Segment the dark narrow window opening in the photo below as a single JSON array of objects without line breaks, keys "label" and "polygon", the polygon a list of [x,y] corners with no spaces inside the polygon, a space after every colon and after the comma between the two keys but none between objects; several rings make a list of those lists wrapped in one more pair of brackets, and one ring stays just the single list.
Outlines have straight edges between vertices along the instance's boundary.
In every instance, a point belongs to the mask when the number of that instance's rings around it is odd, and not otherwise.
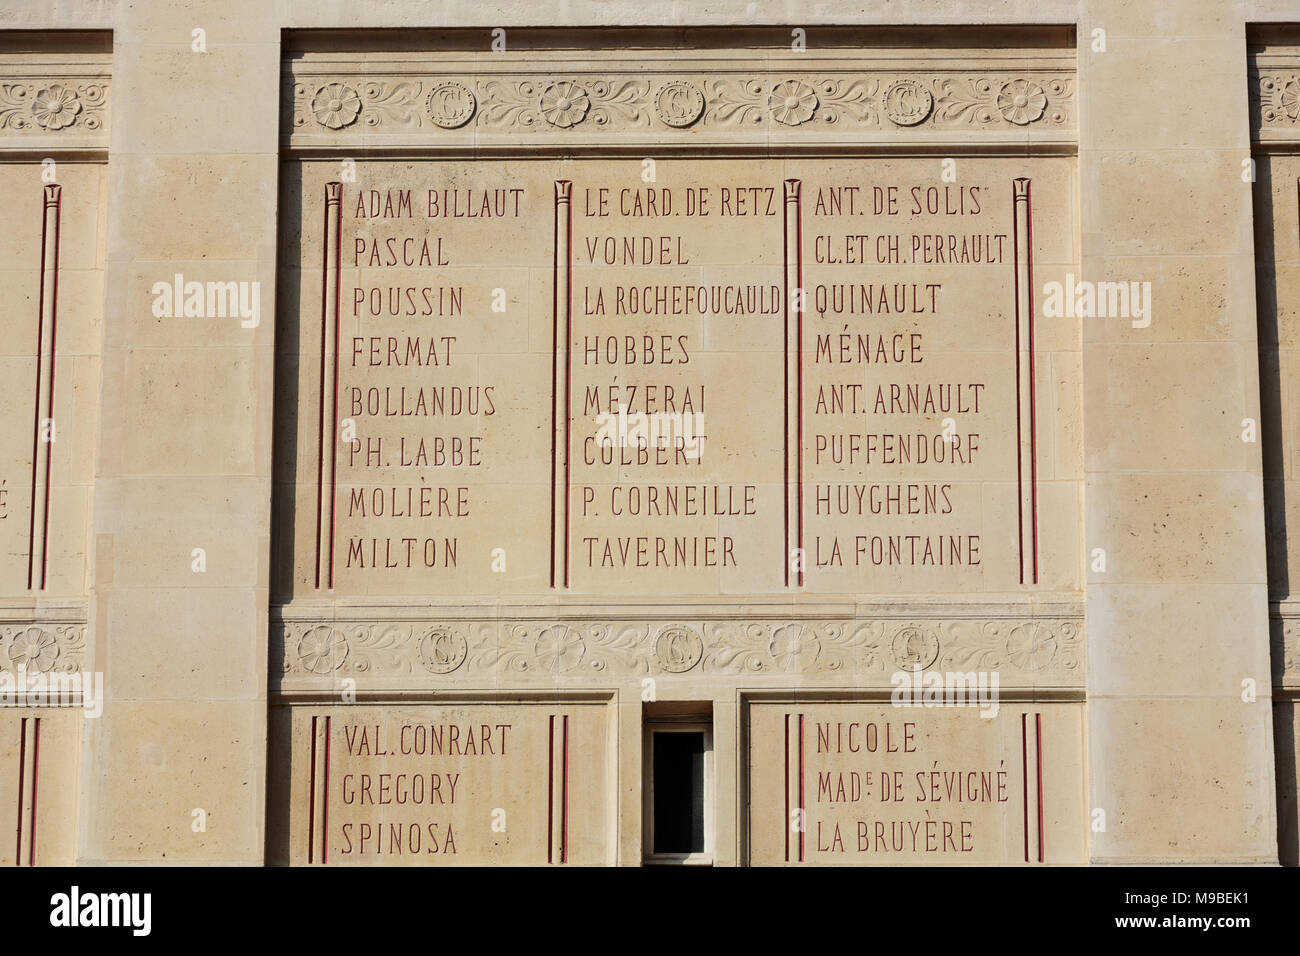
[{"label": "dark narrow window opening", "polygon": [[705,850],[704,812],[704,771],[705,737],[704,732],[655,732],[653,743],[654,829],[654,853],[699,853]]}]

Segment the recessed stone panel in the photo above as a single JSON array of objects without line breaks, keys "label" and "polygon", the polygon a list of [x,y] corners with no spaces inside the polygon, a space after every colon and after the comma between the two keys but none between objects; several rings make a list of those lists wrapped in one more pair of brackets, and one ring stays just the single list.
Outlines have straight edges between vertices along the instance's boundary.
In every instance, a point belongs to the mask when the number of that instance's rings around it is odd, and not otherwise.
[{"label": "recessed stone panel", "polygon": [[750,703],[747,723],[749,859],[752,864],[886,865],[930,863],[949,865],[1023,863],[1081,863],[1086,856],[1081,704],[1001,703],[1000,707],[980,706],[975,678],[968,707],[943,707],[916,694],[913,707],[876,703],[802,701]]},{"label": "recessed stone panel", "polygon": [[[549,596],[999,593],[1079,588],[1079,552],[1046,546],[1077,535],[1079,460],[1070,443],[1080,424],[1079,319],[1068,306],[1077,266],[1071,159],[963,159],[960,182],[946,183],[934,159],[767,159],[545,160],[361,161],[344,180],[334,160],[286,166],[280,337],[280,593],[294,601],[451,595]],[[1030,286],[1056,290],[1054,302],[1034,302]]]},{"label": "recessed stone panel", "polygon": [[292,707],[279,719],[291,742],[273,765],[273,789],[287,792],[288,861],[294,864],[344,865],[597,864],[612,861],[614,765],[608,703],[536,700],[516,703],[454,703]]}]

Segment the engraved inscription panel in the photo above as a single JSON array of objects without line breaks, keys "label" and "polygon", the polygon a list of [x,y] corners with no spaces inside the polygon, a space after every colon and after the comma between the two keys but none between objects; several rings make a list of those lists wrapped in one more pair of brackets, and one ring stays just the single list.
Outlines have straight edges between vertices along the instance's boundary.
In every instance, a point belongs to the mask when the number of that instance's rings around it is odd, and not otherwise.
[{"label": "engraved inscription panel", "polygon": [[609,862],[612,844],[611,810],[612,766],[604,703],[531,702],[506,704],[372,705],[291,708],[288,759],[278,761],[276,786],[290,788],[290,863],[317,865],[591,864]]},{"label": "engraved inscription panel", "polygon": [[749,706],[749,859],[755,864],[913,864],[1082,863],[1086,858],[1081,704],[1003,703],[999,706],[978,706],[978,690],[973,687],[971,708],[927,708],[919,695],[917,706],[895,707],[889,703],[754,703]]},{"label": "engraved inscription panel", "polygon": [[[934,159],[660,159],[649,177],[638,159],[363,161],[346,181],[335,162],[305,160],[286,167],[279,348],[278,519],[277,591],[287,600],[345,596],[713,595],[1006,593],[1034,587],[1069,592],[1080,588],[1080,322],[1041,292],[1078,274],[1072,159],[965,158],[953,183]],[[664,108],[685,118],[691,102],[670,96]],[[553,109],[580,111],[579,99],[559,97]],[[917,95],[899,91],[898,102],[916,111]],[[463,101],[449,91],[439,102],[449,110]]]}]

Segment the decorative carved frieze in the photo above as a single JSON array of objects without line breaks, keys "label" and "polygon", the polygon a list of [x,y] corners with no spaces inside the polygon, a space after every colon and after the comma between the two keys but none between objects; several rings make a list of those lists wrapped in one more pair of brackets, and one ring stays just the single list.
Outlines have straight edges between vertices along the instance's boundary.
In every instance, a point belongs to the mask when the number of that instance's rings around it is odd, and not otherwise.
[{"label": "decorative carved frieze", "polygon": [[577,62],[555,51],[536,55],[500,55],[487,60],[450,54],[417,62],[394,55],[300,55],[285,65],[282,128],[286,145],[314,148],[354,145],[464,148],[531,143],[564,146],[646,143],[690,145],[702,142],[812,144],[961,139],[975,136],[1045,143],[1072,143],[1078,125],[1074,58],[1054,50],[1012,59],[988,51],[941,58],[919,52],[903,69],[897,56],[864,50],[857,55],[807,53],[799,58],[764,57],[746,62],[728,58],[649,56],[641,61],[615,57]]},{"label": "decorative carved frieze", "polygon": [[0,55],[0,148],[102,149],[107,147],[111,82],[107,58],[69,60],[18,54]]},{"label": "decorative carved frieze", "polygon": [[1300,47],[1287,44],[1265,44],[1249,49],[1248,88],[1252,139],[1259,144],[1300,144]]},{"label": "decorative carved frieze", "polygon": [[79,128],[98,134],[105,122],[109,85],[105,82],[75,82],[39,81],[35,82],[0,82],[0,129],[22,132],[40,132],[53,133]]},{"label": "decorative carved frieze", "polygon": [[291,88],[287,129],[291,143],[305,134],[354,140],[370,131],[414,131],[429,137],[431,144],[480,132],[527,135],[628,133],[641,130],[680,135],[692,128],[721,135],[778,132],[904,131],[924,129],[976,131],[1073,130],[1075,109],[1073,77],[1054,73],[925,75],[804,73],[710,78],[701,76],[607,77],[521,75],[478,77],[455,75],[357,77],[341,73],[295,80]]},{"label": "decorative carved frieze", "polygon": [[835,682],[888,686],[891,675],[901,670],[998,671],[1003,685],[1072,688],[1084,686],[1083,624],[1081,618],[1023,617],[1009,618],[850,620],[736,619],[724,620],[421,621],[417,620],[284,621],[273,623],[272,682],[286,689],[319,689],[347,677],[415,688],[509,680],[568,681],[597,685],[642,676],[674,675]]}]

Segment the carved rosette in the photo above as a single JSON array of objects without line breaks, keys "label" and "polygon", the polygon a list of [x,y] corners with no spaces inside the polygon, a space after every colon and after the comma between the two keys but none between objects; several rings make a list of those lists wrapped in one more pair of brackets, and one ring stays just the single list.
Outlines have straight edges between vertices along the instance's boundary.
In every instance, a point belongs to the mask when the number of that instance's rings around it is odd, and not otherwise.
[{"label": "carved rosette", "polygon": [[28,673],[52,673],[69,674],[82,672],[85,666],[86,628],[85,623],[41,623],[0,625],[0,671],[15,673],[20,666]]},{"label": "carved rosette", "polygon": [[729,74],[655,77],[510,75],[472,76],[317,76],[295,80],[287,97],[290,137],[294,132],[330,136],[361,128],[422,130],[435,137],[467,128],[484,133],[539,133],[557,135],[583,130],[619,131],[704,129],[725,133],[876,130],[903,133],[912,129],[1014,131],[1019,129],[1072,130],[1075,116],[1074,76],[1037,72],[1016,75],[959,73],[921,74],[842,72],[738,76]]},{"label": "carved rosette", "polygon": [[341,632],[330,626],[322,624],[311,628],[301,635],[296,643],[296,655],[299,664],[306,672],[319,675],[329,674],[339,669],[347,658],[350,648],[347,639]]},{"label": "carved rosette", "polygon": [[540,112],[546,122],[555,127],[568,128],[576,125],[584,120],[591,108],[591,100],[585,88],[571,81],[560,81],[547,86],[540,99]]},{"label": "carved rosette", "polygon": [[887,685],[894,672],[932,669],[942,671],[998,671],[1004,686],[1026,685],[1082,688],[1084,681],[1083,620],[1054,617],[922,620],[840,620],[576,621],[534,622],[464,621],[437,623],[397,621],[333,622],[286,621],[272,629],[279,648],[273,680],[306,687],[312,679],[366,675],[378,682],[427,681],[564,680],[596,686],[645,675],[714,675],[744,678],[790,678]]},{"label": "carved rosette", "polygon": [[311,111],[318,124],[331,129],[341,129],[354,123],[361,112],[361,100],[356,90],[344,83],[329,83],[317,89],[311,103]]},{"label": "carved rosette", "polygon": [[1002,85],[998,92],[996,100],[996,108],[1004,119],[1017,126],[1026,126],[1041,119],[1045,113],[1049,100],[1043,87],[1036,83],[1023,79],[1016,79]]},{"label": "carved rosette", "polygon": [[774,85],[768,95],[767,105],[770,116],[778,123],[788,126],[797,126],[807,122],[813,118],[820,103],[812,88],[806,83],[799,80],[784,80]]},{"label": "carved rosette", "polygon": [[0,133],[27,136],[52,135],[70,137],[92,135],[97,138],[105,132],[110,85],[105,78],[86,79],[66,78],[44,80],[0,77]]}]

